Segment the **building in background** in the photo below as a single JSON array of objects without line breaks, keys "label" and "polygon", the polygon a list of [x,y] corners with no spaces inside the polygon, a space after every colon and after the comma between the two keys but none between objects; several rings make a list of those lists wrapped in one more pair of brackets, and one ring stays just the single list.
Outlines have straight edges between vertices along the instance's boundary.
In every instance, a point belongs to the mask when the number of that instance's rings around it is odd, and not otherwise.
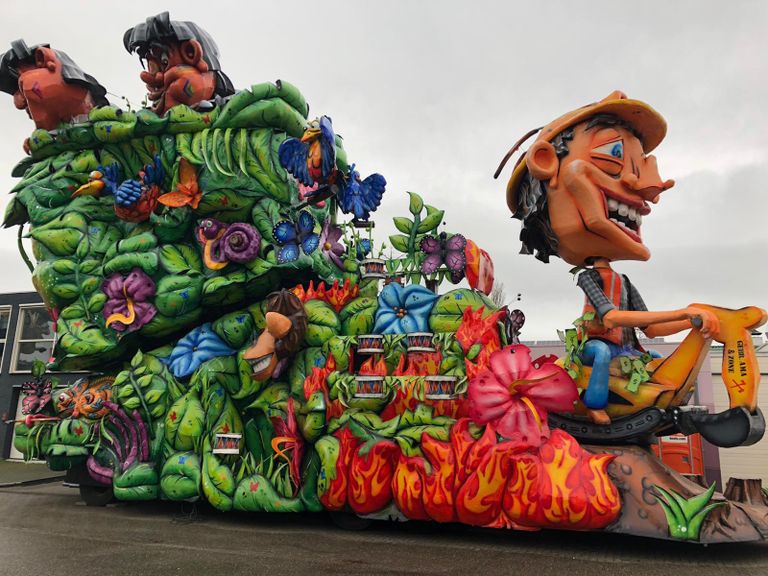
[{"label": "building in background", "polygon": [[[21,385],[26,381],[31,379],[31,369],[34,361],[39,360],[47,362],[51,355],[55,339],[55,328],[52,320],[39,295],[35,292],[0,294],[0,458],[21,458],[21,454],[12,448],[13,425],[3,422],[21,417]],[[78,375],[60,375],[62,384],[66,384],[76,379]]]}]

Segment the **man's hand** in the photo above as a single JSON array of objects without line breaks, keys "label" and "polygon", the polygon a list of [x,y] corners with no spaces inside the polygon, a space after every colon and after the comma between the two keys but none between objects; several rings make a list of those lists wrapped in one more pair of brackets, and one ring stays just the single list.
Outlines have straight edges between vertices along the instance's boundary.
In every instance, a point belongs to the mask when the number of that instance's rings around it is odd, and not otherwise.
[{"label": "man's hand", "polygon": [[702,335],[706,338],[711,338],[720,331],[720,324],[717,316],[708,310],[691,305],[683,310],[683,311],[693,327],[696,328],[693,323],[694,318],[699,318],[701,321],[701,327],[699,329]]}]

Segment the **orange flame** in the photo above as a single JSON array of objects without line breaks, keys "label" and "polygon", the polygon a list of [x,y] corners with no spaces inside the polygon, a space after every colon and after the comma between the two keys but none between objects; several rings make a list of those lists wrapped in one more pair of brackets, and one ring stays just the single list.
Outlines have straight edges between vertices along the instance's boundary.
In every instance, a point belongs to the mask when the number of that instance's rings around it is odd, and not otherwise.
[{"label": "orange flame", "polygon": [[351,463],[349,474],[348,502],[353,511],[359,514],[369,514],[385,507],[392,499],[392,484],[395,468],[395,463],[398,459],[399,449],[395,443],[389,440],[381,440],[372,446],[366,454],[361,454],[363,447],[357,449]]},{"label": "orange flame", "polygon": [[473,360],[465,359],[466,373],[470,380],[474,379],[478,373],[488,366],[490,357],[493,352],[501,349],[501,345],[498,324],[504,313],[502,309],[483,319],[484,307],[480,307],[476,312],[471,307],[465,309],[461,324],[456,332],[456,338],[466,354],[475,345],[480,345],[481,349],[478,355]]},{"label": "orange flame", "polygon": [[359,285],[351,285],[350,279],[346,278],[341,288],[338,280],[334,281],[333,286],[326,292],[325,301],[334,308],[337,313],[349,302],[359,296]]},{"label": "orange flame", "polygon": [[431,466],[433,472],[425,477],[423,498],[426,513],[434,520],[440,522],[450,522],[455,519],[454,506],[454,500],[455,464],[453,452],[450,444],[436,440],[424,432],[422,436],[421,447]]},{"label": "orange flame", "polygon": [[305,379],[303,386],[304,399],[308,400],[316,391],[321,391],[325,399],[326,411],[326,421],[339,417],[344,412],[345,408],[339,399],[331,400],[327,384],[328,375],[336,370],[336,362],[334,357],[331,353],[323,368],[313,367],[310,373]]},{"label": "orange flame", "polygon": [[620,513],[621,503],[617,488],[610,479],[606,469],[615,456],[605,454],[593,455],[583,450],[574,438],[561,430],[554,430],[548,442],[539,449],[539,458],[526,457],[516,460],[513,478],[508,485],[504,498],[504,511],[513,520],[527,526],[579,529],[600,529],[614,521]]},{"label": "orange flame", "polygon": [[561,430],[554,430],[547,442],[537,449],[518,442],[498,442],[493,426],[487,426],[482,436],[476,441],[470,432],[468,419],[461,419],[451,428],[450,443],[438,441],[424,434],[421,447],[426,458],[402,456],[395,471],[392,484],[394,499],[399,509],[409,518],[420,519],[427,517],[440,522],[460,521],[468,524],[529,530],[547,527],[566,529],[600,529],[615,521],[621,512],[621,503],[618,490],[607,473],[607,468],[614,457],[606,454],[593,455],[583,450],[574,438]]},{"label": "orange flame", "polygon": [[332,511],[337,511],[343,509],[347,501],[347,494],[348,480],[350,464],[360,442],[348,429],[344,428],[333,435],[338,440],[339,452],[335,465],[335,478],[329,481],[327,490],[322,494],[318,494],[319,499],[325,508]]},{"label": "orange flame", "polygon": [[418,457],[411,457],[401,454],[393,477],[392,488],[394,501],[399,510],[408,518],[414,520],[426,520],[431,519],[427,513],[422,499],[423,495],[424,479],[426,475],[424,458]]},{"label": "orange flame", "polygon": [[438,351],[433,352],[408,352],[408,373],[421,376],[434,375],[438,375],[440,370],[440,365],[442,361],[442,354]]},{"label": "orange flame", "polygon": [[493,446],[486,450],[479,464],[459,490],[456,497],[456,511],[459,520],[467,524],[485,526],[493,523],[498,520],[501,514],[501,507],[504,488],[509,477],[509,472],[512,461],[510,455],[520,444],[512,442],[507,442]]},{"label": "orange flame", "polygon": [[358,373],[359,375],[374,376],[387,376],[387,367],[383,355],[376,355],[380,358],[374,363],[374,355],[362,364]]},{"label": "orange flame", "polygon": [[342,286],[336,279],[331,287],[327,288],[325,282],[320,282],[315,289],[314,281],[310,281],[309,285],[306,290],[301,283],[291,290],[302,302],[306,302],[310,300],[321,300],[329,304],[337,313],[350,301],[359,296],[359,285],[352,285],[349,279],[346,278]]}]

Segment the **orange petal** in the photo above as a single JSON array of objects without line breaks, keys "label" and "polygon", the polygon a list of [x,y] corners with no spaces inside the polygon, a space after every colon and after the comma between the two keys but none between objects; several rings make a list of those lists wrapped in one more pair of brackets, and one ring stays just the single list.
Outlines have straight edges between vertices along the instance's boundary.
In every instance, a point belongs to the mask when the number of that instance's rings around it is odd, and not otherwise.
[{"label": "orange petal", "polygon": [[197,187],[197,171],[193,164],[182,157],[180,161],[179,170],[179,185],[189,186],[193,186]]},{"label": "orange petal", "polygon": [[190,204],[192,204],[193,199],[186,195],[180,192],[169,192],[158,197],[158,202],[166,206],[177,208]]},{"label": "orange petal", "polygon": [[129,314],[127,316],[119,313],[115,313],[111,315],[106,319],[105,324],[108,327],[114,322],[118,321],[122,323],[127,326],[131,325],[135,321],[136,317],[134,304],[131,298],[127,298],[126,302]]}]

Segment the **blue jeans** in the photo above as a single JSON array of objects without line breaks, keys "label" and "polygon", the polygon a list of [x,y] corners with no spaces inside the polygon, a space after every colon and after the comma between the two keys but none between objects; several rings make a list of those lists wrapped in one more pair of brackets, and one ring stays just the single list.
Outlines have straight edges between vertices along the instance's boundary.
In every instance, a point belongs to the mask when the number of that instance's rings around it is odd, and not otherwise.
[{"label": "blue jeans", "polygon": [[[630,346],[621,346],[598,339],[590,339],[585,344],[581,357],[584,364],[593,367],[587,388],[582,397],[583,402],[589,409],[603,409],[608,405],[609,387],[609,366],[612,359],[620,355],[637,357],[643,353]],[[654,357],[661,357],[657,352],[648,351]]]}]

